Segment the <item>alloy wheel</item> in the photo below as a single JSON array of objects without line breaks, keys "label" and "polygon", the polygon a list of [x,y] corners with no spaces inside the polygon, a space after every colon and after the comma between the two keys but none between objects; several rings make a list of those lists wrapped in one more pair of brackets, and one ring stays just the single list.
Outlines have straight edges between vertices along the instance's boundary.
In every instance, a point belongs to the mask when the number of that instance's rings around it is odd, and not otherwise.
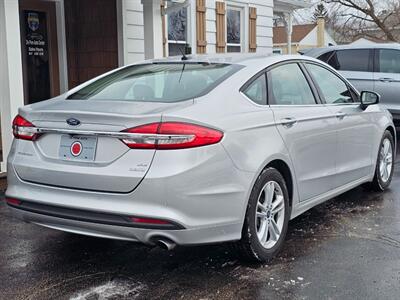
[{"label": "alloy wheel", "polygon": [[284,195],[280,186],[276,181],[270,181],[265,184],[258,197],[255,222],[256,222],[257,237],[262,246],[267,249],[271,249],[279,240],[284,225],[285,211],[285,206]]},{"label": "alloy wheel", "polygon": [[392,145],[389,139],[385,138],[382,143],[382,145],[380,151],[380,157],[379,168],[381,180],[385,183],[389,180],[390,177],[392,172],[393,158],[393,152]]}]

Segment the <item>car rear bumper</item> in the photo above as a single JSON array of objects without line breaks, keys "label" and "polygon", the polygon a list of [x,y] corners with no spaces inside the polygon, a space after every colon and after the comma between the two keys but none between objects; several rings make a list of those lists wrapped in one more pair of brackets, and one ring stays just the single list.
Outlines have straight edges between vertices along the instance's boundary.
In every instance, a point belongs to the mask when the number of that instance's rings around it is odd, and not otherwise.
[{"label": "car rear bumper", "polygon": [[[178,244],[194,244],[213,243],[240,239],[247,201],[256,174],[238,170],[220,144],[207,147],[177,151],[160,151],[155,155],[153,163],[145,178],[133,192],[127,194],[96,192],[44,185],[23,181],[14,170],[11,156],[8,167],[8,186],[6,197],[50,207],[50,212],[10,207],[14,214],[25,221],[60,230],[94,236],[136,241],[152,244],[155,239],[161,237],[167,238]],[[119,216],[124,218],[137,217],[166,220],[180,228],[164,228],[129,226],[115,222],[104,222],[104,215]],[[65,214],[51,213],[51,208],[63,209]],[[88,219],[82,218],[82,212],[88,212],[94,218]]]},{"label": "car rear bumper", "polygon": [[79,234],[103,238],[132,241],[153,245],[160,239],[167,239],[178,245],[190,245],[215,243],[240,239],[240,235],[242,223],[220,225],[216,226],[199,228],[172,230],[168,229],[138,228],[82,221],[65,218],[61,218],[48,215],[35,213],[11,207],[10,208],[14,216],[24,221],[53,229]]}]

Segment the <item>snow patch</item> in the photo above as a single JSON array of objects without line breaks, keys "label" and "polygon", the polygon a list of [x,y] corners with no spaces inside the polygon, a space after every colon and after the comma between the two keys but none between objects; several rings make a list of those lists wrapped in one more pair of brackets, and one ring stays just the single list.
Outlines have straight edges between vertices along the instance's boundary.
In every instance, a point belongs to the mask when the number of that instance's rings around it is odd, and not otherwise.
[{"label": "snow patch", "polygon": [[127,281],[114,280],[116,281],[111,281],[99,286],[93,287],[81,292],[74,296],[69,299],[72,300],[82,300],[95,299],[102,300],[113,299],[121,297],[126,298],[133,299],[137,298],[142,291],[146,289],[145,285],[139,282],[132,283]]}]

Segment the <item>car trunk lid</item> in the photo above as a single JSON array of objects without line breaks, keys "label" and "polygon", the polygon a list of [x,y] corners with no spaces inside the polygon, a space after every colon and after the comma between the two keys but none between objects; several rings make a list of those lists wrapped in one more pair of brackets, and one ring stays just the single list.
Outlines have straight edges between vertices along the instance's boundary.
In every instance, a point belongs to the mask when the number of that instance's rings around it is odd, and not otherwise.
[{"label": "car trunk lid", "polygon": [[[108,192],[127,193],[135,189],[144,177],[150,167],[155,151],[151,149],[131,149],[122,142],[119,134],[125,129],[151,123],[160,122],[164,112],[170,111],[194,103],[190,101],[172,104],[158,103],[141,103],[106,101],[93,101],[67,100],[65,101],[49,101],[48,105],[39,104],[35,107],[28,107],[21,110],[21,115],[32,123],[38,129],[42,130],[38,139],[34,141],[23,141],[17,144],[17,159],[15,159],[14,166],[17,173],[23,180],[36,183],[54,186],[77,189]],[[74,126],[69,125],[66,120],[75,119]]]}]

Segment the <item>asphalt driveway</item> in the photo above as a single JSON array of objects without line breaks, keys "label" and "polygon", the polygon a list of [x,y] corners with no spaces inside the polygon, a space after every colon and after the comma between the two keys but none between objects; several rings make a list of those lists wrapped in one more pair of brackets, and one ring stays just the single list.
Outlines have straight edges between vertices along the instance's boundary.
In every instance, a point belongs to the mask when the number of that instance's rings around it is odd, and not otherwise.
[{"label": "asphalt driveway", "polygon": [[313,209],[291,222],[284,250],[270,265],[253,265],[241,263],[226,245],[178,248],[171,252],[127,242],[114,241],[68,234],[20,222],[11,216],[2,200],[0,204],[0,299],[198,299],[398,299],[400,294],[400,165],[397,165],[395,176],[390,190],[383,194],[367,192],[362,188],[358,188]]}]

